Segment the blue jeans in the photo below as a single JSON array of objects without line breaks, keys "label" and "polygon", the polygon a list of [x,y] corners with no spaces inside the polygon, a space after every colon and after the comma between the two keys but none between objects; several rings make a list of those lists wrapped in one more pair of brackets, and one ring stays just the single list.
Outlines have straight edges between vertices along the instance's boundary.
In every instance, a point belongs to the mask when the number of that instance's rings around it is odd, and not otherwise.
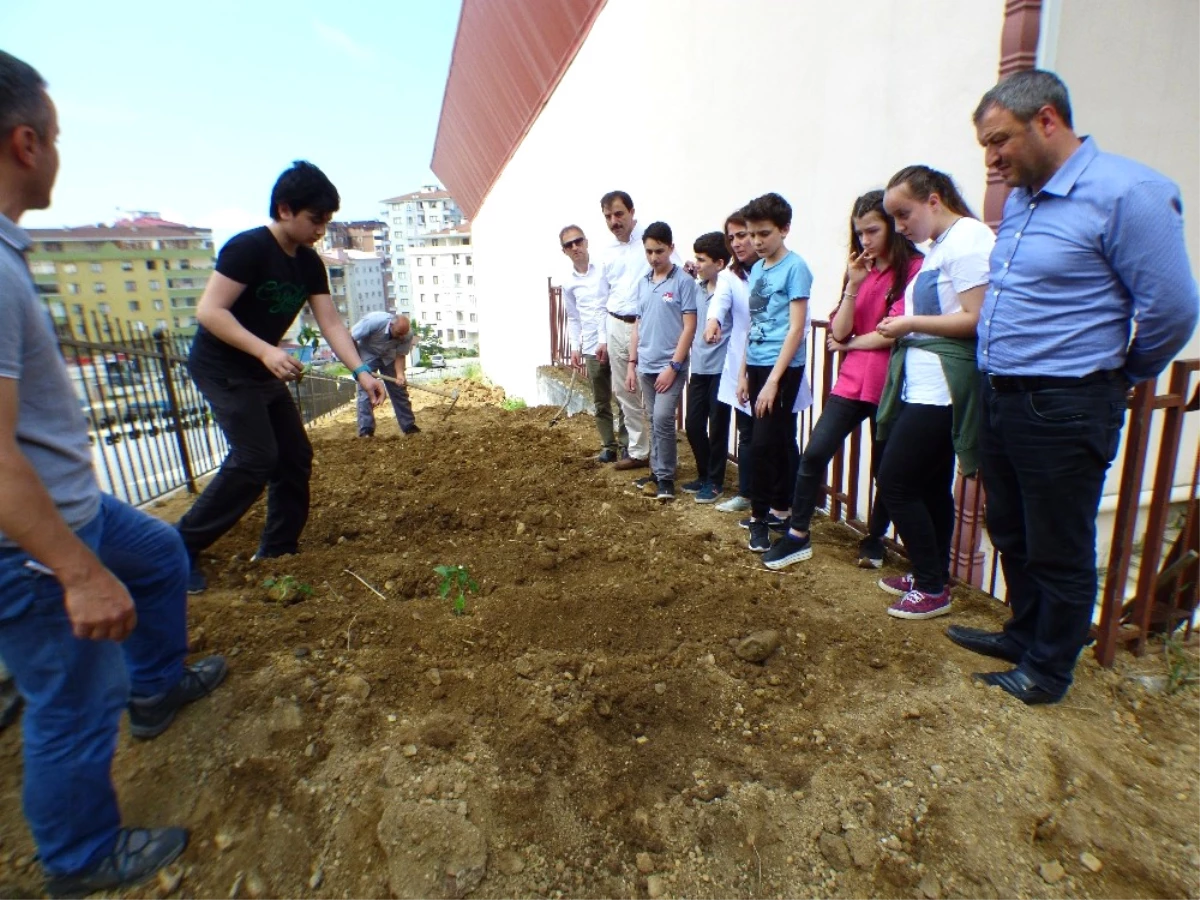
[{"label": "blue jeans", "polygon": [[1064,693],[1072,683],[1074,666],[1088,636],[1097,593],[1096,548],[1096,519],[1105,474],[1117,451],[1126,408],[1124,380],[1039,391],[995,392],[985,375],[982,379],[983,410],[980,434],[981,472],[986,498],[986,521],[991,540],[1000,554],[1012,617],[1005,627],[1006,636],[1025,652],[1019,667],[1040,687],[1051,693]]},{"label": "blue jeans", "polygon": [[128,589],[137,610],[137,627],[122,644],[74,638],[58,580],[46,574],[19,548],[0,548],[0,652],[27,704],[23,717],[24,809],[44,867],[49,875],[73,874],[88,869],[113,849],[121,817],[110,775],[121,715],[131,696],[150,697],[170,690],[181,679],[187,648],[186,612],[187,552],[175,529],[105,494],[98,515],[75,533]]},{"label": "blue jeans", "polygon": [[[400,431],[407,433],[416,425],[407,388],[389,381],[382,381],[391,401]],[[360,385],[357,389],[356,396],[357,430],[359,435],[373,435],[375,431],[375,418],[368,394]],[[391,364],[383,364],[380,358],[363,356],[361,361],[370,371],[394,377],[396,368]]]}]

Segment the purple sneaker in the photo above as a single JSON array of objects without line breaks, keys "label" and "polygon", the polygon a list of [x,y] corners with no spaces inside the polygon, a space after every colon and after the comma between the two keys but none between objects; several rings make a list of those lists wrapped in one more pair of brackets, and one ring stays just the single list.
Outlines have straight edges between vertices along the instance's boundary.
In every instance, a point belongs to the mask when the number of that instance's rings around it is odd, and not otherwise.
[{"label": "purple sneaker", "polygon": [[951,610],[951,601],[950,590],[947,586],[940,594],[930,594],[914,589],[907,592],[901,598],[890,605],[887,611],[890,616],[905,619],[926,619],[948,614]]},{"label": "purple sneaker", "polygon": [[879,588],[888,593],[893,595],[902,597],[911,591],[916,587],[911,572],[901,576],[893,576],[880,579],[877,583]]}]

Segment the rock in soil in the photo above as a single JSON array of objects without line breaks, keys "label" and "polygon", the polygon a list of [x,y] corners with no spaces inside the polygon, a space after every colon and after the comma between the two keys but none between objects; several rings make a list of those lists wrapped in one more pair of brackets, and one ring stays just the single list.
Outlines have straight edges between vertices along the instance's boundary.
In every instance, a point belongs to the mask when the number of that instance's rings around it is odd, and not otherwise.
[{"label": "rock in soil", "polygon": [[765,661],[778,649],[780,642],[780,636],[778,631],[772,629],[753,633],[738,644],[735,652],[738,657],[746,661],[756,663]]},{"label": "rock in soil", "polygon": [[466,819],[436,807],[402,800],[394,796],[385,808],[377,828],[377,834],[388,860],[389,884],[393,896],[400,898],[462,898],[476,888],[484,878],[488,850],[482,833]]}]

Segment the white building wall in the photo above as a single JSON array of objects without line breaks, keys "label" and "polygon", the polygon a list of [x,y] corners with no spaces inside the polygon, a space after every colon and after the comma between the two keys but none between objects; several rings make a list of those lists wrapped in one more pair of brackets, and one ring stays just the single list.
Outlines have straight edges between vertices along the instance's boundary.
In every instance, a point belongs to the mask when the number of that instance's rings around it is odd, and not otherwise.
[{"label": "white building wall", "polygon": [[[470,233],[457,232],[453,234],[422,235],[408,250],[413,288],[413,318],[418,324],[431,326],[438,332],[443,346],[463,349],[479,347],[478,306],[474,283],[473,248]],[[438,246],[433,245],[434,240],[440,241]],[[435,276],[439,283],[432,283]]]},{"label": "white building wall", "polygon": [[970,120],[978,99],[996,80],[1004,0],[928,0],[918,6],[904,0],[874,0],[853,4],[707,0],[609,0],[580,51],[472,222],[478,288],[487,301],[480,309],[481,361],[487,374],[514,395],[535,398],[535,367],[549,362],[546,276],[560,276],[565,264],[557,242],[558,229],[571,222],[585,229],[595,253],[610,240],[598,205],[601,194],[617,188],[632,194],[641,224],[660,218],[672,226],[681,255],[688,257],[696,235],[721,228],[725,216],[758,194],[777,190],[791,202],[796,214],[788,245],[806,257],[815,275],[813,317],[826,315],[837,300],[846,253],[849,211],[855,196],[882,185],[899,167],[919,161],[954,174],[970,203],[980,212],[986,173]]}]

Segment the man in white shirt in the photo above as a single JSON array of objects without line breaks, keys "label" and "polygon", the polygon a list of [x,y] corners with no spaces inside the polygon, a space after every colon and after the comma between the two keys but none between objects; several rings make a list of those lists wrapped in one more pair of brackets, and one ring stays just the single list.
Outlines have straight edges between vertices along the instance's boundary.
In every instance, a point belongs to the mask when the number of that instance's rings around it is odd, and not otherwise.
[{"label": "man in white shirt", "polygon": [[560,244],[564,254],[572,263],[572,267],[562,287],[571,345],[571,365],[578,367],[586,363],[586,370],[593,394],[596,427],[603,446],[596,459],[603,463],[616,463],[626,451],[628,436],[620,406],[617,411],[617,428],[615,432],[612,404],[612,378],[609,362],[597,359],[597,350],[605,336],[606,322],[605,299],[600,290],[602,276],[600,268],[591,262],[587,238],[578,226],[570,225],[560,230]]},{"label": "man in white shirt", "polygon": [[597,359],[610,365],[612,390],[620,405],[628,435],[628,452],[614,465],[619,471],[649,467],[649,438],[641,398],[638,393],[627,388],[625,379],[630,361],[636,362],[636,349],[630,346],[631,332],[637,317],[637,289],[639,281],[650,271],[642,243],[642,230],[637,224],[632,199],[624,191],[613,191],[601,197],[601,208],[615,241],[606,250],[602,258],[600,292],[607,314],[596,355]]}]

